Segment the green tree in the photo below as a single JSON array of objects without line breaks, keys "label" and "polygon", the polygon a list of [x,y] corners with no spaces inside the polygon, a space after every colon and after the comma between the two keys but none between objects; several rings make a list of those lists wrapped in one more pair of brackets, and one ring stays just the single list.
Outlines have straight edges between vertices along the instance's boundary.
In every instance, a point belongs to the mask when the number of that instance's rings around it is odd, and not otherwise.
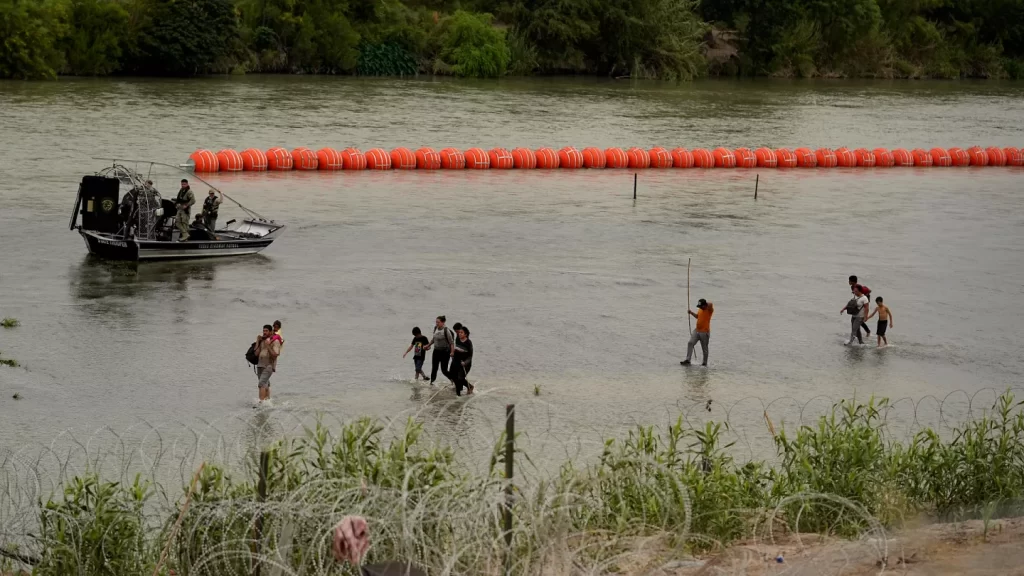
[{"label": "green tree", "polygon": [[496,29],[491,25],[492,18],[490,14],[475,15],[459,10],[448,21],[442,43],[442,59],[451,66],[454,75],[484,78],[504,76],[510,59],[510,55],[503,32]]},{"label": "green tree", "polygon": [[135,72],[156,75],[189,76],[217,71],[225,71],[231,67],[227,61],[232,55],[238,35],[238,24],[232,0],[154,0],[150,15],[140,31],[139,42],[139,60],[135,65]]},{"label": "green tree", "polygon": [[108,75],[118,70],[121,66],[122,46],[127,40],[124,30],[129,20],[129,14],[116,0],[71,0],[69,7],[70,18],[67,33],[59,42],[65,61],[64,72],[68,74],[94,76]]},{"label": "green tree", "polygon": [[63,35],[66,28],[66,12],[63,6],[54,1],[22,0],[0,0],[0,78],[28,79],[53,78],[62,65],[62,55],[57,46],[58,39]]}]

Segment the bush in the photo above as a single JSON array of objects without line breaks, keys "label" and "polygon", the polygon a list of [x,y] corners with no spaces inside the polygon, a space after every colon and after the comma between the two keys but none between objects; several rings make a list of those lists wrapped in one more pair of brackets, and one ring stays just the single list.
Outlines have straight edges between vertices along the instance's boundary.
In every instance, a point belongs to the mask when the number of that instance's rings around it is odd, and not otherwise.
[{"label": "bush", "polygon": [[63,63],[63,56],[56,45],[65,32],[67,15],[63,6],[54,1],[22,0],[0,0],[0,54],[0,78],[29,79],[54,78]]},{"label": "bush", "polygon": [[459,10],[445,23],[445,31],[442,38],[441,59],[450,66],[453,74],[465,77],[490,78],[503,76],[506,72],[510,59],[510,53],[505,41],[505,34],[491,25],[492,18],[490,14],[476,15]]}]

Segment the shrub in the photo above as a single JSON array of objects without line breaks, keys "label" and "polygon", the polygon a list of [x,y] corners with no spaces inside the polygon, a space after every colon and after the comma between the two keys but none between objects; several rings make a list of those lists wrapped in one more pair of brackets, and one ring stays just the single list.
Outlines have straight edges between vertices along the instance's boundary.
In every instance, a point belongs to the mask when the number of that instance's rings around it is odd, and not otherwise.
[{"label": "shrub", "polygon": [[441,59],[450,66],[454,75],[467,77],[490,78],[504,76],[510,60],[510,53],[505,41],[505,34],[491,25],[492,16],[488,14],[476,15],[460,10],[447,20],[442,40]]}]

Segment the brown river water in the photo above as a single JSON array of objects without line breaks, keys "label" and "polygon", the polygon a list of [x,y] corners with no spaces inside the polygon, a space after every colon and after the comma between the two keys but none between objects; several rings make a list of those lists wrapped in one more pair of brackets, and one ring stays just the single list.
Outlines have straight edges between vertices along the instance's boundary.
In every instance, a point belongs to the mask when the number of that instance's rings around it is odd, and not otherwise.
[{"label": "brown river water", "polygon": [[[208,179],[243,204],[290,226],[283,237],[258,257],[132,266],[95,261],[68,225],[78,181],[108,163],[91,157],[183,162],[195,148],[480,146],[853,147],[1024,146],[1024,83],[925,82],[704,82],[680,85],[564,79],[489,82],[278,77],[187,80],[66,80],[48,83],[0,82],[0,316],[17,317],[22,326],[0,332],[0,350],[25,368],[0,367],[0,444],[47,443],[65,429],[84,437],[98,428],[204,422],[221,431],[244,427],[255,412],[256,379],[242,355],[262,324],[282,319],[287,344],[273,383],[276,417],[286,419],[321,411],[332,418],[425,416],[443,436],[493,439],[507,403],[520,403],[519,429],[550,440],[545,449],[559,454],[581,429],[608,435],[633,422],[664,423],[684,412],[722,418],[763,435],[762,405],[785,406],[791,424],[809,402],[817,415],[830,399],[878,395],[915,400],[899,412],[904,423],[925,423],[914,404],[933,414],[1021,383],[1024,334],[1024,173],[1020,168],[761,170],[758,201],[753,200],[754,170],[643,171],[634,203],[632,171],[220,174]],[[412,383],[412,358],[402,359],[413,325],[428,330],[438,313],[470,326],[476,351],[471,379],[481,393],[468,401]],[[842,346],[850,322],[837,313],[849,297],[847,275],[856,274],[894,310],[890,349]],[[684,368],[688,259],[692,259],[690,301],[706,298],[715,304],[709,369]],[[177,175],[167,172],[156,184],[172,194]],[[237,215],[226,205],[220,221]]]}]

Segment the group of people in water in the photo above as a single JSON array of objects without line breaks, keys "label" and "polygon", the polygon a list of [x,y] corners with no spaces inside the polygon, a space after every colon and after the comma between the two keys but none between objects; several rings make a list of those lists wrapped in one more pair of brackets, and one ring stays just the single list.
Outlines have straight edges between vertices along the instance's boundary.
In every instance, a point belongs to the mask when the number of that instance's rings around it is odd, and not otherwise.
[{"label": "group of people in water", "polygon": [[872,317],[878,316],[876,328],[877,348],[888,347],[887,330],[893,327],[893,319],[891,311],[881,296],[875,298],[876,308],[870,312],[870,301],[871,289],[859,283],[857,275],[850,275],[849,282],[853,296],[841,310],[840,314],[846,313],[850,315],[851,323],[851,337],[844,343],[848,346],[853,344],[854,339],[863,345],[862,329],[869,338],[871,331],[867,323]]},{"label": "group of people in water", "polygon": [[424,336],[418,326],[412,329],[413,340],[403,355],[403,359],[411,352],[415,353],[413,357],[415,373],[414,379],[428,380],[423,368],[427,351],[431,351],[432,368],[429,380],[431,385],[435,384],[439,367],[443,376],[447,378],[454,384],[456,395],[461,396],[464,388],[471,395],[474,391],[474,386],[468,382],[467,377],[472,365],[473,353],[473,343],[469,338],[470,332],[467,326],[457,322],[450,328],[446,326],[446,317],[442,315],[436,318],[431,337]]}]

